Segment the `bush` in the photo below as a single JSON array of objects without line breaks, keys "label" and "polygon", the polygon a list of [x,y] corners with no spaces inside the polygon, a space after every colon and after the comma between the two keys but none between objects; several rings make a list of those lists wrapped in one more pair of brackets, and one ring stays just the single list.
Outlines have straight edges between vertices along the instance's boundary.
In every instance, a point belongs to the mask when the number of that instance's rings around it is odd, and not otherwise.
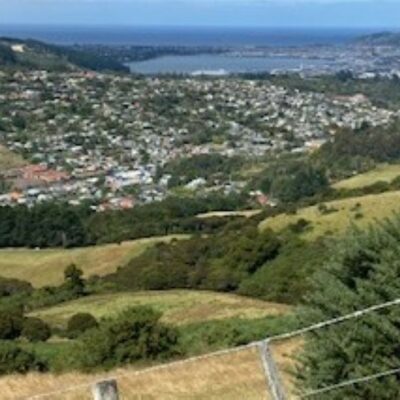
[{"label": "bush", "polygon": [[150,308],[146,307],[137,307],[126,311],[116,318],[107,320],[101,323],[97,329],[93,329],[85,333],[82,338],[82,342],[77,347],[77,352],[76,356],[79,365],[82,369],[89,370],[100,367],[109,368],[120,365],[131,363],[135,361],[147,359],[154,359],[169,356],[175,353],[178,337],[175,330],[164,325],[159,322],[161,315]]},{"label": "bush", "polygon": [[32,342],[46,341],[50,338],[51,334],[51,330],[49,326],[45,322],[38,318],[27,318],[23,320],[22,336]]},{"label": "bush", "polygon": [[71,339],[77,338],[79,336],[83,333],[92,328],[98,327],[98,323],[96,319],[92,315],[88,313],[79,313],[74,315],[69,319],[67,327],[67,336]]},{"label": "bush", "polygon": [[0,311],[0,340],[11,340],[16,338],[20,336],[22,329],[22,323],[23,319],[22,314],[17,312],[7,311]]},{"label": "bush", "polygon": [[31,370],[42,371],[46,370],[45,364],[38,360],[36,356],[32,353],[26,351],[11,343],[2,342],[0,345],[0,375],[15,373],[25,373]]},{"label": "bush", "polygon": [[22,281],[15,279],[9,279],[0,277],[0,297],[6,297],[11,296],[17,294],[31,294],[33,290],[33,288],[31,284],[27,282]]},{"label": "bush", "polygon": [[289,229],[294,233],[302,233],[307,229],[311,227],[311,222],[303,218],[300,218],[296,223],[292,224],[289,225]]}]

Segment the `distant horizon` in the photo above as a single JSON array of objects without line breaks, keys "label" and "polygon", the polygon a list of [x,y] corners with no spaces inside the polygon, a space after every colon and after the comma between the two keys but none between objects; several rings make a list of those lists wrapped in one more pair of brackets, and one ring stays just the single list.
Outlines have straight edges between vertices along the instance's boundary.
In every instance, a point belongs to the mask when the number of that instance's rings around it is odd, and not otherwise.
[{"label": "distant horizon", "polygon": [[71,45],[76,44],[170,46],[200,46],[217,47],[276,46],[281,47],[311,45],[338,45],[347,43],[356,38],[361,36],[383,32],[396,32],[396,29],[382,28],[378,29],[370,28],[349,28],[341,27],[337,28],[323,27],[255,27],[233,26],[229,27],[213,26],[123,26],[107,25],[46,25],[11,24],[5,25],[0,25],[0,36],[7,36],[18,39],[32,39],[57,44]]}]

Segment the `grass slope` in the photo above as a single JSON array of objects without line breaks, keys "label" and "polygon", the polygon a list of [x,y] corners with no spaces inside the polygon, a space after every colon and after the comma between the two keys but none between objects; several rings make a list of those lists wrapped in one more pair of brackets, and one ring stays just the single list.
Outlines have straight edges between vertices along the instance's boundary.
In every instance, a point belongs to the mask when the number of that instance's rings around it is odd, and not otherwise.
[{"label": "grass slope", "polygon": [[3,171],[14,168],[17,168],[22,166],[26,164],[22,157],[10,151],[3,146],[0,145],[0,174],[2,170]]},{"label": "grass slope", "polygon": [[25,398],[41,393],[58,392],[71,387],[78,387],[74,390],[54,394],[48,398],[60,400],[91,400],[90,388],[92,383],[112,376],[117,378],[120,394],[123,399],[136,400],[142,399],[155,400],[177,400],[181,399],[190,400],[270,400],[271,398],[266,391],[266,385],[259,356],[255,348],[222,356],[203,359],[187,363],[175,364],[159,370],[150,370],[140,374],[135,374],[134,368],[121,369],[112,371],[108,374],[89,375],[74,373],[60,375],[46,374],[29,374],[25,376],[17,375],[0,378],[1,394],[2,400],[13,400]]},{"label": "grass slope", "polygon": [[197,218],[205,219],[219,217],[219,218],[230,217],[241,217],[250,218],[261,213],[263,211],[259,210],[247,210],[243,211],[217,211],[205,213],[197,215]]},{"label": "grass slope", "polygon": [[74,263],[84,271],[85,276],[96,275],[102,276],[116,271],[119,266],[123,265],[133,257],[140,255],[145,249],[159,242],[166,242],[170,241],[174,238],[183,238],[188,237],[183,235],[176,235],[156,238],[144,239],[114,244],[73,249],[49,249],[41,250],[19,249],[10,249],[0,250],[0,276],[10,278],[15,278],[31,282],[36,287],[41,287],[49,285],[57,285],[63,282],[63,271],[69,264]]},{"label": "grass slope", "polygon": [[[110,377],[117,378],[121,398],[132,400],[180,400],[272,400],[272,395],[268,392],[259,354],[256,348],[250,349],[213,357],[194,360],[188,362],[171,364],[161,369],[150,369],[137,374],[137,369],[129,368],[114,370],[106,374],[88,375],[77,373],[70,373],[61,375],[32,373],[25,376],[21,375],[14,375],[0,378],[1,400],[13,400],[25,398],[43,393],[59,392],[47,398],[62,400],[91,400],[90,388],[92,383]],[[298,340],[294,340],[273,346],[272,351],[282,376],[283,383],[291,399],[295,399],[292,378],[286,371],[293,365],[293,357],[301,345]],[[75,386],[75,390],[60,392]]]},{"label": "grass slope", "polygon": [[381,164],[374,169],[366,173],[357,175],[351,178],[336,183],[333,187],[337,189],[354,189],[369,186],[380,181],[383,181],[389,183],[397,177],[400,176],[400,164]]},{"label": "grass slope", "polygon": [[176,325],[182,325],[192,323],[233,318],[253,319],[286,314],[291,308],[284,305],[266,302],[235,295],[203,291],[185,290],[174,290],[166,291],[120,293],[91,296],[35,312],[34,315],[44,319],[52,325],[65,325],[67,320],[74,314],[78,312],[89,312],[98,318],[112,316],[129,307],[147,305],[163,313],[163,320],[168,323]]},{"label": "grass slope", "polygon": [[[318,206],[309,207],[298,210],[296,214],[282,214],[272,218],[268,218],[260,224],[260,229],[270,228],[276,231],[286,228],[289,224],[293,224],[302,218],[312,222],[312,229],[307,230],[304,234],[304,238],[311,240],[327,234],[341,234],[346,231],[353,222],[358,226],[364,227],[373,222],[390,216],[395,212],[400,210],[400,191],[394,192],[388,192],[376,195],[370,195],[334,201],[326,203],[326,207],[335,209],[338,211],[327,214],[323,214],[318,210]],[[361,214],[361,218],[357,218],[357,214]]]}]

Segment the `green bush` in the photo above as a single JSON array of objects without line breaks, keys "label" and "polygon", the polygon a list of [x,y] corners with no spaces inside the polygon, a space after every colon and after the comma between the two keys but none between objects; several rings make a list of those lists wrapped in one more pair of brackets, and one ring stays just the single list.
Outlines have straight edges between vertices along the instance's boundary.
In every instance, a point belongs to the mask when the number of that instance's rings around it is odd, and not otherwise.
[{"label": "green bush", "polygon": [[45,364],[38,360],[36,356],[33,353],[23,350],[13,343],[5,342],[0,342],[0,375],[15,373],[25,373],[32,370],[41,371],[47,370]]},{"label": "green bush", "polygon": [[8,311],[0,311],[0,340],[11,340],[16,338],[20,336],[22,329],[22,325],[23,319],[22,315],[18,312]]},{"label": "green bush", "polygon": [[67,327],[67,336],[72,339],[76,338],[88,330],[92,328],[98,327],[98,323],[96,319],[92,315],[88,313],[79,313],[74,315],[69,319]]},{"label": "green bush", "polygon": [[122,365],[145,359],[155,359],[173,355],[176,350],[178,336],[175,330],[164,325],[159,320],[162,315],[147,307],[138,307],[127,310],[116,318],[103,321],[97,329],[91,329],[84,334],[81,341],[76,348],[76,356],[80,368],[86,370],[90,370],[101,367],[104,368],[110,368],[118,365]]},{"label": "green bush", "polygon": [[45,322],[38,318],[25,318],[23,322],[23,326],[21,335],[30,341],[33,342],[47,341],[51,335],[51,330],[49,326]]}]

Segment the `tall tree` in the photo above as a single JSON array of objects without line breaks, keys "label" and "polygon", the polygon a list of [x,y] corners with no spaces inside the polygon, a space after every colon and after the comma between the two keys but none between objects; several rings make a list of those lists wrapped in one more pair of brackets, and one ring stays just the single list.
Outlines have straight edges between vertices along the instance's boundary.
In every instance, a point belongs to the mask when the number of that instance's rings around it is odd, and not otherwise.
[{"label": "tall tree", "polygon": [[[307,306],[303,315],[303,323],[307,323],[334,318],[367,307],[400,298],[400,216],[397,216],[363,232],[355,229],[345,239],[338,241],[330,260],[314,279],[315,292],[307,299]],[[307,337],[303,357],[303,363],[299,371],[299,375],[307,389],[314,389],[400,367],[400,307],[394,306],[366,316],[316,331]],[[371,400],[391,400],[399,398],[400,374],[371,382],[352,386],[323,395],[322,399]]]}]

